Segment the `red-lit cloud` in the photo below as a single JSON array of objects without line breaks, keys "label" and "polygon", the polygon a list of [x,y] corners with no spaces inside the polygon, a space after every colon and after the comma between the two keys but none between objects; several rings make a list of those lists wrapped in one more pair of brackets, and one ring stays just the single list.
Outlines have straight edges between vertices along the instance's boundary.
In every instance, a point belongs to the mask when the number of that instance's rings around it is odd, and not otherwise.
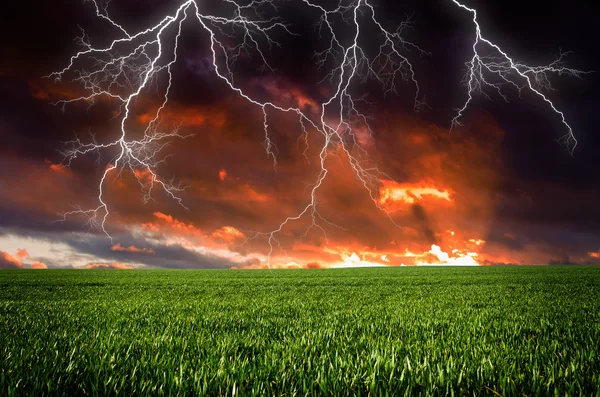
[{"label": "red-lit cloud", "polygon": [[391,207],[404,204],[412,204],[427,199],[435,199],[451,203],[451,193],[446,189],[441,189],[434,186],[432,182],[407,183],[403,184],[388,180],[381,180],[382,185],[379,191],[379,203],[384,206]]},{"label": "red-lit cloud", "polygon": [[183,222],[176,219],[172,216],[161,212],[154,212],[154,217],[158,219],[156,222],[149,222],[141,224],[143,229],[154,232],[163,232],[175,235],[192,237],[190,236],[202,237],[203,233],[196,227],[192,224]]},{"label": "red-lit cloud", "polygon": [[14,268],[18,269],[23,267],[22,261],[7,252],[3,251],[0,251],[0,268]]},{"label": "red-lit cloud", "polygon": [[234,242],[245,238],[246,236],[240,231],[234,227],[230,226],[225,226],[217,230],[212,233],[211,236],[214,239],[219,240],[230,244]]},{"label": "red-lit cloud", "polygon": [[16,257],[20,260],[24,259],[25,258],[30,256],[27,250],[25,249],[17,249],[17,252]]},{"label": "red-lit cloud", "polygon": [[111,247],[111,251],[129,252],[136,253],[155,254],[155,251],[151,248],[138,248],[132,245],[131,245],[127,247],[122,246],[119,242]]},{"label": "red-lit cloud", "polygon": [[71,174],[69,168],[62,164],[54,164],[50,163],[49,165],[49,169],[54,172],[60,175],[65,176],[70,176]]},{"label": "red-lit cloud", "polygon": [[220,169],[219,172],[219,178],[222,182],[223,181],[226,179],[227,175],[227,171],[224,169]]},{"label": "red-lit cloud", "polygon": [[42,262],[36,261],[34,261],[31,266],[32,269],[47,269],[48,267],[47,265]]},{"label": "red-lit cloud", "polygon": [[4,251],[0,251],[0,269],[4,268],[23,269],[27,268],[36,269],[46,269],[49,267],[47,265],[37,260],[33,261],[30,265],[22,262],[22,260],[30,256],[26,249],[17,249],[17,252],[14,256],[9,253]]}]

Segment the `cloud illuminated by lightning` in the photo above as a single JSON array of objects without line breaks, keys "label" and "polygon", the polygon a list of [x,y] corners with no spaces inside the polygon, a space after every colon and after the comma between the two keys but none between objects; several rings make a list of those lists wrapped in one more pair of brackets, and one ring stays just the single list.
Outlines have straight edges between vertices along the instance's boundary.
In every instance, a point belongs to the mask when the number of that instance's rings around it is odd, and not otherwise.
[{"label": "cloud illuminated by lightning", "polygon": [[[243,53],[256,53],[264,69],[273,70],[268,61],[268,49],[279,44],[274,37],[278,34],[295,34],[279,17],[264,17],[270,14],[277,14],[279,0],[221,0],[228,17],[203,12],[202,0],[186,0],[156,24],[136,33],[131,32],[108,15],[107,6],[92,0],[97,16],[112,26],[120,37],[103,47],[93,46],[83,33],[80,39],[83,49],[74,55],[63,69],[49,75],[59,80],[70,74],[85,90],[86,94],[73,99],[58,101],[62,106],[81,101],[93,102],[101,97],[120,104],[120,130],[118,139],[101,144],[93,138],[87,143],[78,139],[68,142],[63,154],[65,164],[69,166],[75,158],[108,149],[116,150],[117,154],[105,169],[98,185],[98,206],[87,209],[78,208],[64,214],[63,220],[72,215],[86,215],[91,225],[108,235],[107,222],[110,212],[104,192],[109,175],[120,176],[124,170],[131,171],[142,187],[144,201],[150,201],[153,187],[161,188],[182,206],[181,194],[186,187],[159,177],[159,168],[166,158],[160,155],[171,139],[187,137],[176,130],[162,131],[161,112],[167,105],[172,84],[172,67],[178,60],[178,45],[184,21],[192,19],[209,40],[212,62],[216,76],[251,106],[260,107],[263,119],[265,151],[277,168],[276,148],[269,134],[269,113],[274,112],[297,114],[300,132],[308,145],[308,132],[313,130],[323,138],[319,154],[320,168],[311,186],[310,198],[299,212],[284,219],[279,226],[268,232],[254,232],[249,239],[266,238],[270,247],[268,262],[276,244],[280,246],[277,236],[287,225],[304,217],[310,217],[312,221],[310,228],[318,228],[327,238],[325,228],[334,225],[318,213],[317,193],[328,175],[327,158],[336,150],[343,152],[356,177],[368,192],[374,204],[394,222],[390,214],[380,203],[378,196],[382,178],[394,180],[373,166],[355,134],[359,127],[371,133],[368,117],[359,110],[359,104],[365,100],[352,90],[359,83],[371,78],[380,84],[385,94],[397,93],[397,82],[402,81],[410,83],[414,94],[414,106],[416,111],[426,106],[409,56],[426,54],[424,50],[403,37],[409,22],[405,22],[393,30],[386,29],[379,20],[370,0],[342,0],[332,6],[322,5],[315,0],[296,0],[307,9],[318,14],[317,28],[320,39],[328,43],[326,49],[316,53],[317,66],[324,70],[332,90],[331,96],[318,105],[318,111],[263,101],[242,89],[235,77],[235,63]],[[506,99],[501,90],[504,85],[512,85],[520,91],[528,88],[541,97],[560,115],[569,132],[566,141],[572,151],[576,143],[571,128],[566,122],[563,115],[542,92],[550,88],[547,74],[553,72],[578,76],[581,72],[563,67],[562,58],[545,67],[531,67],[514,61],[496,45],[483,38],[475,10],[451,0],[458,6],[472,13],[476,31],[476,39],[473,45],[474,54],[467,73],[468,99],[451,124],[457,125],[476,93],[492,88]],[[164,75],[168,82],[162,93],[162,104],[140,134],[133,125],[130,115],[134,105]],[[497,56],[481,56],[479,50],[485,44],[497,51]],[[375,50],[361,47],[361,42],[368,42]],[[486,78],[488,74],[497,76],[498,82]]]}]

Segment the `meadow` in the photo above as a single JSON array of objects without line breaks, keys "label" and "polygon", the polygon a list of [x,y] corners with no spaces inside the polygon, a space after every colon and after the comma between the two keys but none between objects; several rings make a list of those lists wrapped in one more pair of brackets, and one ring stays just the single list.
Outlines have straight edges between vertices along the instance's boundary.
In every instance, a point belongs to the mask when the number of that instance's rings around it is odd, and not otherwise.
[{"label": "meadow", "polygon": [[452,268],[386,268],[322,270],[227,271],[94,270],[0,271],[0,395],[167,395],[334,396],[453,395],[494,396],[577,395],[600,396],[600,268],[564,266],[542,267]]}]

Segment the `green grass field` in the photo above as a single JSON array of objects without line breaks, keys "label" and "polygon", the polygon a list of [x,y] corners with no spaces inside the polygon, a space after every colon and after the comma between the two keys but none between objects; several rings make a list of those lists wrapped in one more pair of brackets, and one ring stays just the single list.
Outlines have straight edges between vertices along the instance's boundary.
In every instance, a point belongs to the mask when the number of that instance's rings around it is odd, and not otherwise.
[{"label": "green grass field", "polygon": [[180,395],[477,395],[600,395],[600,267],[507,267],[503,268],[401,268],[341,270],[215,271],[94,271],[88,270],[0,271],[0,395],[58,395],[155,394]]}]

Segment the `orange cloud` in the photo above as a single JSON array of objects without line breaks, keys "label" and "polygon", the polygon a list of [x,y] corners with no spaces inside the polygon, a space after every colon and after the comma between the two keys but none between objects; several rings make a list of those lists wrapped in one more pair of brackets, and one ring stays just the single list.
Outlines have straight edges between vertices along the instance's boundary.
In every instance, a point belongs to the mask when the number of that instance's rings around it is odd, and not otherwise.
[{"label": "orange cloud", "polygon": [[47,269],[48,267],[47,265],[43,263],[38,261],[34,261],[32,265],[31,266],[32,269]]},{"label": "orange cloud", "polygon": [[600,258],[600,249],[599,251],[591,252],[588,253],[589,256],[593,258]]},{"label": "orange cloud", "polygon": [[134,268],[133,266],[124,264],[117,262],[114,262],[110,263],[90,263],[86,265],[86,269],[124,269],[129,270]]},{"label": "orange cloud", "polygon": [[178,224],[182,222],[180,222],[176,220],[170,215],[159,212],[154,212],[154,216],[165,221],[170,224]]},{"label": "orange cloud", "polygon": [[50,170],[61,175],[69,175],[70,173],[69,169],[65,166],[61,164],[50,164],[49,167]]},{"label": "orange cloud", "polygon": [[219,172],[219,178],[222,182],[223,181],[226,179],[227,175],[227,173],[225,169],[221,169]]},{"label": "orange cloud", "polygon": [[316,113],[319,109],[318,104],[312,99],[296,88],[285,87],[280,85],[281,82],[271,81],[263,81],[262,84],[265,89],[274,97],[278,99],[278,101],[287,105],[297,107],[306,111],[311,110]]},{"label": "orange cloud", "polygon": [[149,169],[141,169],[143,170],[136,169],[134,172],[135,177],[140,181],[145,182],[150,182],[154,177],[152,173]]},{"label": "orange cloud", "polygon": [[138,253],[155,254],[155,251],[151,248],[138,248],[132,245],[131,244],[128,248],[123,246],[119,243],[118,243],[111,247],[112,252],[113,251],[130,252],[134,253]]},{"label": "orange cloud", "polygon": [[22,268],[22,263],[19,259],[4,251],[0,251],[0,268]]},{"label": "orange cloud", "polygon": [[[267,195],[269,194],[262,193],[258,191],[248,183],[244,183],[233,187],[229,186],[220,190],[219,193],[218,199],[231,202],[258,202],[263,203],[269,201],[273,201],[274,197]],[[211,197],[208,199],[214,200],[216,197]]]},{"label": "orange cloud", "polygon": [[242,189],[243,191],[242,193],[245,200],[257,201],[262,202],[269,200],[270,198],[269,196],[264,194],[260,193],[250,186],[251,185],[245,184]]},{"label": "orange cloud", "polygon": [[17,252],[16,257],[20,260],[30,256],[27,250],[25,249],[17,249]]},{"label": "orange cloud", "polygon": [[305,95],[303,93],[296,89],[292,89],[291,91],[290,89],[290,97],[294,98],[296,102],[298,107],[302,109],[306,109],[308,107],[312,107],[313,109],[314,110],[319,108],[318,104],[313,100]]},{"label": "orange cloud", "polygon": [[451,193],[448,189],[440,189],[431,184],[426,182],[412,183],[407,183],[403,184],[389,180],[381,180],[381,186],[379,190],[379,205],[396,205],[396,203],[413,204],[428,197],[448,202],[452,202]]},{"label": "orange cloud", "polygon": [[[225,124],[226,118],[224,112],[216,111],[204,112],[196,108],[187,108],[183,109],[164,109],[160,114],[160,122],[165,123],[165,122],[176,126],[202,126],[208,123],[209,124],[216,127],[221,127]],[[138,122],[145,125],[151,122],[156,116],[156,110],[154,110],[137,116]]]},{"label": "orange cloud", "polygon": [[160,230],[158,226],[151,222],[146,222],[148,223],[142,223],[142,228],[146,230],[151,232],[158,233]]},{"label": "orange cloud", "polygon": [[166,228],[170,232],[174,234],[185,236],[191,236],[202,237],[202,232],[191,223],[187,224],[174,218],[173,216],[159,212],[154,212],[154,216],[160,220],[164,225],[160,225],[152,222],[144,223],[142,224],[142,228],[154,232],[162,231]]},{"label": "orange cloud", "polygon": [[230,226],[225,226],[217,230],[212,233],[211,236],[216,239],[221,240],[227,243],[232,243],[238,239],[242,239],[246,237],[244,233],[234,227]]}]

